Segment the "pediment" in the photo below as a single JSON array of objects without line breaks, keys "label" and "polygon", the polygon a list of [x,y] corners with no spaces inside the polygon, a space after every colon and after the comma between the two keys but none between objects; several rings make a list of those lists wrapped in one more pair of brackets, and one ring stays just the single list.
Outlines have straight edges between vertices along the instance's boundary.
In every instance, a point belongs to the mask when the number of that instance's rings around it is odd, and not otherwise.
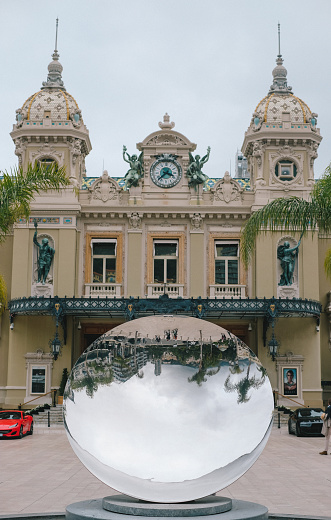
[{"label": "pediment", "polygon": [[192,143],[189,139],[182,134],[178,132],[168,129],[164,129],[152,133],[145,138],[141,143],[137,143],[137,148],[141,151],[145,148],[151,147],[154,148],[160,146],[174,146],[178,148],[185,149],[188,151],[194,151],[196,148],[196,144]]}]

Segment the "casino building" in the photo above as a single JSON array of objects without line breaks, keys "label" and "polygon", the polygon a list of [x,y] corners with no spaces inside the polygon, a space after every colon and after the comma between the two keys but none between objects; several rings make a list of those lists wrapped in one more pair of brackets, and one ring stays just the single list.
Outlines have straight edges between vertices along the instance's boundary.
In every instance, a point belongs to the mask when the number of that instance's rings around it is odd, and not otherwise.
[{"label": "casino building", "polygon": [[[16,112],[16,120],[11,133],[19,163],[24,168],[31,162],[54,162],[65,167],[72,185],[58,193],[50,191],[35,197],[28,220],[20,219],[0,248],[0,270],[8,287],[8,307],[0,319],[0,407],[11,408],[21,404],[26,408],[51,401],[51,392],[59,387],[63,368],[70,370],[84,349],[101,334],[124,322],[138,317],[157,314],[181,314],[209,320],[229,330],[247,343],[266,368],[280,405],[295,407],[299,405],[320,406],[331,394],[330,282],[325,277],[323,262],[331,238],[320,234],[308,235],[299,243],[300,234],[281,231],[260,236],[251,265],[246,269],[240,257],[241,228],[253,212],[275,198],[294,195],[308,199],[314,182],[314,163],[321,138],[316,115],[287,85],[287,73],[281,56],[277,57],[270,89],[256,107],[243,139],[242,152],[248,177],[232,178],[227,171],[221,179],[203,178],[200,184],[190,173],[206,158],[195,157],[199,147],[178,129],[167,114],[147,137],[138,136],[137,157],[124,153],[137,175],[131,181],[125,175],[130,166],[124,162],[122,178],[111,178],[105,170],[101,177],[85,177],[85,158],[92,149],[89,133],[76,100],[65,88],[58,53],[56,49],[48,69],[48,75],[40,90],[30,96]],[[45,239],[55,252],[46,281],[38,281],[38,246]],[[280,252],[286,247],[292,250],[294,272],[290,284],[285,284]],[[287,386],[289,369],[293,387]],[[35,222],[38,233],[34,242]]]}]

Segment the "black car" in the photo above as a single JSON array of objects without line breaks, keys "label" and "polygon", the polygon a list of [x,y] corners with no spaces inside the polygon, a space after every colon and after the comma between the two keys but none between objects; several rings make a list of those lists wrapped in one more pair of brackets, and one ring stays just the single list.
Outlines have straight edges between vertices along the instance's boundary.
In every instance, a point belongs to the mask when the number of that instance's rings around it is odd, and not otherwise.
[{"label": "black car", "polygon": [[290,416],[288,422],[288,430],[289,434],[296,434],[297,436],[308,435],[321,435],[322,425],[323,427],[323,422],[321,418],[323,411],[321,408],[297,408]]}]

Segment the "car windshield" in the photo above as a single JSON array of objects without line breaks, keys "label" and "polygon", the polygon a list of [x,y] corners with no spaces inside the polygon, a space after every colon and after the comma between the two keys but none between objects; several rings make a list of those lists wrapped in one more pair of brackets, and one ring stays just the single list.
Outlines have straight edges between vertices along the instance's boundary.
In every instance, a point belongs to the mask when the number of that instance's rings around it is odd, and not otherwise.
[{"label": "car windshield", "polygon": [[322,409],[310,409],[306,408],[308,409],[303,409],[298,411],[298,416],[301,417],[320,417],[321,413],[322,413]]},{"label": "car windshield", "polygon": [[2,411],[0,413],[0,420],[12,420],[21,419],[21,414],[20,412]]}]

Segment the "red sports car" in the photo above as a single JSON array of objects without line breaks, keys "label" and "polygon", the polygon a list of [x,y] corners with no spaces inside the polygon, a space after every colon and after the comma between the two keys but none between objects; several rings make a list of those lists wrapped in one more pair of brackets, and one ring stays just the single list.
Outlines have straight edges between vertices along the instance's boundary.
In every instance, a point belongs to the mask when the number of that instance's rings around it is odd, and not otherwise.
[{"label": "red sports car", "polygon": [[0,412],[0,438],[4,438],[17,437],[22,438],[26,434],[33,435],[33,417],[24,412],[20,410],[4,410]]}]

